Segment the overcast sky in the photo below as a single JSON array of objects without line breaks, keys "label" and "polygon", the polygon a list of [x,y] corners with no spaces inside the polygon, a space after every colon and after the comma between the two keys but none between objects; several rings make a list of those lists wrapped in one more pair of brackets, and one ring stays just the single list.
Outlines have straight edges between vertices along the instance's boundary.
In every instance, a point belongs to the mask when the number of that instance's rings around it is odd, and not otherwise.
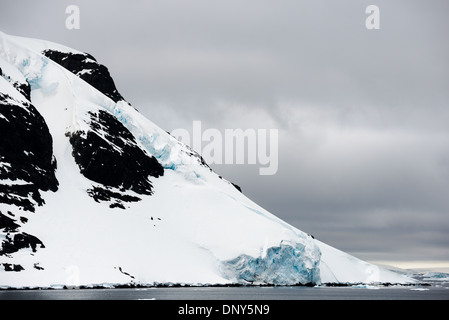
[{"label": "overcast sky", "polygon": [[[449,4],[447,0],[343,1],[321,0],[293,1],[234,0],[154,1],[32,1],[2,0],[0,4],[0,30],[8,34],[45,39],[90,53],[108,67],[121,94],[137,109],[165,130],[184,128],[191,131],[193,121],[200,120],[203,129],[279,129],[279,169],[274,176],[260,176],[258,165],[212,165],[217,172],[242,187],[244,193],[265,208],[298,228],[335,247],[369,261],[433,261],[449,264],[449,40]],[[65,9],[70,3],[80,7],[80,30],[67,30]],[[365,8],[372,3],[380,8],[380,30],[367,30]]]}]

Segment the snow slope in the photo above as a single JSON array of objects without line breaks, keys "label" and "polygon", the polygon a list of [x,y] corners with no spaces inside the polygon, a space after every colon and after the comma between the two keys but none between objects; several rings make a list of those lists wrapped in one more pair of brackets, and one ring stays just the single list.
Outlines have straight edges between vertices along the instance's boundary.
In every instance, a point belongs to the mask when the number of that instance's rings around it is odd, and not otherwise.
[{"label": "snow slope", "polygon": [[[18,153],[28,155],[27,149],[12,152],[0,147],[0,183],[0,287],[48,287],[135,284],[145,285],[164,284],[268,284],[281,285],[333,283],[410,283],[414,280],[362,261],[323,243],[281,220],[246,197],[232,184],[213,172],[200,156],[143,116],[120,96],[105,68],[89,55],[51,42],[10,36],[0,32],[0,133],[15,119],[19,108],[31,113],[35,109],[45,122],[41,129],[50,133],[51,138],[41,142],[53,155],[47,159],[47,171],[35,169],[37,165],[27,166],[29,175],[11,175]],[[35,175],[51,177],[53,173],[57,180],[50,188],[36,182]],[[23,192],[22,184],[34,188],[32,192]],[[16,145],[28,139],[18,135]],[[29,128],[22,128],[25,135]]]}]

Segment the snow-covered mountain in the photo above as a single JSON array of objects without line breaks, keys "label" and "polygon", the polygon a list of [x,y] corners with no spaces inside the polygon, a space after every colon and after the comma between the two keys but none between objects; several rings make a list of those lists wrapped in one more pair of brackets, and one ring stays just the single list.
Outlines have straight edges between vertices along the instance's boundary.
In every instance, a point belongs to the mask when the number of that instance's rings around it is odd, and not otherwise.
[{"label": "snow-covered mountain", "polygon": [[94,286],[98,285],[211,284],[269,284],[280,285],[338,283],[412,283],[412,279],[365,262],[321,242],[281,220],[249,199],[233,184],[213,172],[199,155],[143,116],[120,95],[107,69],[88,54],[50,42],[7,35],[0,32],[0,287],[55,287],[67,285]]}]

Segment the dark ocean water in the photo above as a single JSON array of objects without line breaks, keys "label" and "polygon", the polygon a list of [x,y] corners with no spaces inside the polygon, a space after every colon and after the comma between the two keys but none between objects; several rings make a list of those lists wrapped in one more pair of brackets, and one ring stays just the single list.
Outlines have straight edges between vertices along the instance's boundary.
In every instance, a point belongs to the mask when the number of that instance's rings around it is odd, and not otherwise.
[{"label": "dark ocean water", "polygon": [[292,317],[299,318],[312,315],[321,318],[383,316],[401,319],[408,318],[438,316],[446,309],[449,298],[449,287],[438,284],[429,286],[375,287],[204,287],[125,288],[107,289],[33,290],[0,290],[0,313],[3,319],[14,319],[28,310],[35,315],[57,318],[71,316],[83,319],[114,319],[124,315],[129,319],[135,318],[152,319],[218,319],[239,318],[264,319],[287,319]]},{"label": "dark ocean water", "polygon": [[231,300],[449,300],[449,287],[444,285],[431,285],[429,286],[408,286],[374,287],[357,286],[349,287],[184,287],[105,289],[83,289],[61,290],[6,290],[0,291],[0,300],[198,300],[220,300],[224,301]]}]

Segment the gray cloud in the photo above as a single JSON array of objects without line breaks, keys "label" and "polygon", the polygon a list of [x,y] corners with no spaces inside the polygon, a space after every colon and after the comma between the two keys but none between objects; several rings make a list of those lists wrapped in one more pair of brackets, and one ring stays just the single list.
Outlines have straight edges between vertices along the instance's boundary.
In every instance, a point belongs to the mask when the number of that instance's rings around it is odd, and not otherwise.
[{"label": "gray cloud", "polygon": [[[366,1],[201,1],[114,1],[21,1],[3,0],[0,6],[0,29],[6,33],[46,39],[89,52],[109,68],[121,93],[144,114],[164,129],[191,128],[193,120],[201,120],[204,128],[279,128],[279,172],[273,176],[258,176],[258,167],[245,165],[214,165],[215,169],[230,180],[240,184],[246,194],[266,208],[301,229],[338,248],[371,260],[449,260],[449,201],[446,196],[449,185],[449,84],[448,1],[374,1],[381,11],[381,30],[369,31],[365,28],[365,7],[373,3]],[[81,8],[81,29],[76,31],[65,30],[65,6],[76,3]]]}]

